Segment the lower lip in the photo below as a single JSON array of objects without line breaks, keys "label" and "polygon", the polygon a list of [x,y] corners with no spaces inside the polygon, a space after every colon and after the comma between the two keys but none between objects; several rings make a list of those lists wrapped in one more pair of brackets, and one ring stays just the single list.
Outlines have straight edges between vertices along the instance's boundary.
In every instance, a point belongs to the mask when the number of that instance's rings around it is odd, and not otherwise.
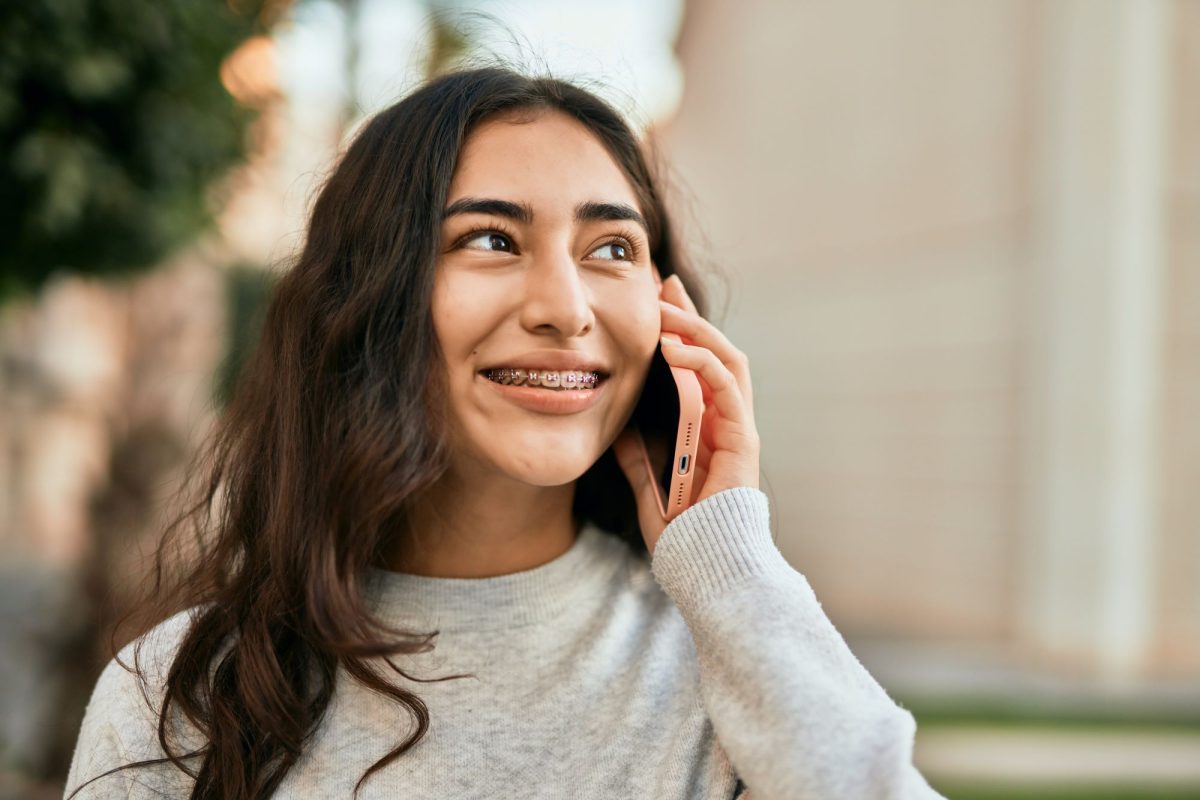
[{"label": "lower lip", "polygon": [[571,389],[561,390],[543,389],[520,385],[506,385],[492,381],[477,372],[477,379],[484,382],[501,395],[515,404],[532,411],[549,414],[562,415],[573,414],[586,410],[596,403],[608,381],[608,377],[601,381],[592,389]]}]

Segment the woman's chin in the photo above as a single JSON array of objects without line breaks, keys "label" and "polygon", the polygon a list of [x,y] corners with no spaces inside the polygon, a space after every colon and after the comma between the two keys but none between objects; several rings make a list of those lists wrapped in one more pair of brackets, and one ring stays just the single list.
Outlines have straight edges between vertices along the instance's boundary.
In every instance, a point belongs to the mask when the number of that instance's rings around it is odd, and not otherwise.
[{"label": "woman's chin", "polygon": [[580,478],[595,462],[600,456],[561,455],[517,454],[511,453],[494,460],[498,470],[513,479],[532,486],[551,487],[568,484]]}]

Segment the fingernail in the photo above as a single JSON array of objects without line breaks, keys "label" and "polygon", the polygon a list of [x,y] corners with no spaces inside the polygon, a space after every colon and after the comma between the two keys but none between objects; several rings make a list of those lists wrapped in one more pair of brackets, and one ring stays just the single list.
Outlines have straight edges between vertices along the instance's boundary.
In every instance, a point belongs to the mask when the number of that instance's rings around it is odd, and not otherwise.
[{"label": "fingernail", "polygon": [[680,344],[680,343],[674,340],[668,338],[664,336],[660,337],[660,341],[663,346],[676,346]]}]

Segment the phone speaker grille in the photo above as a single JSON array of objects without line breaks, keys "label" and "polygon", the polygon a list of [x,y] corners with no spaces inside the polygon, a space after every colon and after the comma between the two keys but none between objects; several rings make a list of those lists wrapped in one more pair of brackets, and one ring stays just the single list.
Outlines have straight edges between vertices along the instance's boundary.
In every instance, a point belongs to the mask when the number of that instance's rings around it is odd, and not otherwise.
[{"label": "phone speaker grille", "polygon": [[688,423],[685,433],[685,446],[690,448],[691,442],[692,430],[693,426],[692,423]]}]

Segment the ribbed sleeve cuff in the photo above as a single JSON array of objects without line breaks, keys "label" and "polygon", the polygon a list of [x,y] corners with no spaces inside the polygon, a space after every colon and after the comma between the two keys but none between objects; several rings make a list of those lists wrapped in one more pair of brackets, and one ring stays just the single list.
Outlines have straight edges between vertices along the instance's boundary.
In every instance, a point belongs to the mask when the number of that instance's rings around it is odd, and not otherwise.
[{"label": "ribbed sleeve cuff", "polygon": [[752,487],[736,487],[721,491],[686,509],[669,523],[656,543],[650,569],[666,593],[681,607],[699,605],[711,598],[730,591],[752,579],[776,579],[795,572],[771,539],[769,502],[766,493]]}]

